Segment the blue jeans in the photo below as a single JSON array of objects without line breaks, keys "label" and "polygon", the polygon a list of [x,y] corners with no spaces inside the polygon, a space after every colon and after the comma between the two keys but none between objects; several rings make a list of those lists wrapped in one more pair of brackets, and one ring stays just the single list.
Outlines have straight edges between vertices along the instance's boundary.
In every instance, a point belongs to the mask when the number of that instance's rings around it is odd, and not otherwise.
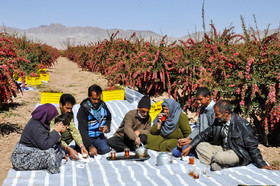
[{"label": "blue jeans", "polygon": [[[172,150],[172,155],[175,157],[181,157],[182,150],[186,148],[187,147],[189,146],[187,145],[182,148],[176,147]],[[188,155],[189,156],[195,156],[195,150],[193,149],[191,149]]]},{"label": "blue jeans", "polygon": [[94,138],[90,138],[90,140],[94,147],[96,147],[97,151],[98,154],[102,155],[107,153],[111,151],[110,147],[107,144],[107,139],[103,134],[98,137]]}]

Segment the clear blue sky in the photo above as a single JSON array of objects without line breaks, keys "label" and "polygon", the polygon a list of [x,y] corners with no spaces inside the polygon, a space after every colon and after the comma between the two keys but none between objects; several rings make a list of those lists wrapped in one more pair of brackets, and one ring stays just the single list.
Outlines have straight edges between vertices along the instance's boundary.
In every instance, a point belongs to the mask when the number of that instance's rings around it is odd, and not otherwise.
[{"label": "clear blue sky", "polygon": [[[196,31],[203,31],[202,26],[202,6],[203,0],[79,0],[0,0],[1,9],[0,12],[0,25],[25,29],[42,25],[48,25],[52,23],[59,23],[68,26],[86,26],[99,27],[105,29],[117,28],[127,30],[131,29],[138,30],[148,30],[156,32],[160,34],[177,37],[180,37]],[[271,29],[279,28],[280,22],[280,0],[205,0],[205,18],[206,30],[210,29],[209,25],[212,19],[218,31],[222,31],[226,27],[230,25],[235,27],[235,32],[242,32],[241,26],[240,15],[244,17],[246,24],[254,27],[253,13],[256,16],[259,29],[263,30],[270,24]]]}]

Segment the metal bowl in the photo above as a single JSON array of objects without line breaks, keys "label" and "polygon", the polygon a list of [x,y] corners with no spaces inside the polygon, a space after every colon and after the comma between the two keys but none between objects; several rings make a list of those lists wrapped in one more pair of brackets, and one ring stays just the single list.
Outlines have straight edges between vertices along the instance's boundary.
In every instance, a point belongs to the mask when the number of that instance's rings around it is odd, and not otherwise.
[{"label": "metal bowl", "polygon": [[173,162],[173,158],[171,154],[166,152],[161,152],[157,157],[157,165],[159,166],[163,165],[172,164]]}]

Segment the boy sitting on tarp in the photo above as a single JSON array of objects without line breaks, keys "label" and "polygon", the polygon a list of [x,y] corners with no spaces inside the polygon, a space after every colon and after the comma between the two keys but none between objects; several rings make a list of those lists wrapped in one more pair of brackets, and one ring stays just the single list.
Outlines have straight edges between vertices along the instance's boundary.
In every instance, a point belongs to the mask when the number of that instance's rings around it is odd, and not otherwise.
[{"label": "boy sitting on tarp", "polygon": [[[62,134],[61,135],[60,142],[61,140],[61,145],[67,152],[72,159],[79,160],[77,151],[82,153],[85,157],[88,157],[88,152],[83,143],[82,138],[79,131],[76,127],[74,123],[74,121],[72,109],[76,102],[75,98],[70,94],[64,94],[60,97],[60,101],[59,108],[57,107],[58,112],[66,116],[70,122],[70,124],[66,131]],[[76,145],[74,149],[69,146],[68,146],[74,139],[76,144]],[[51,123],[50,128],[51,126],[51,132],[54,128],[54,123]]]}]

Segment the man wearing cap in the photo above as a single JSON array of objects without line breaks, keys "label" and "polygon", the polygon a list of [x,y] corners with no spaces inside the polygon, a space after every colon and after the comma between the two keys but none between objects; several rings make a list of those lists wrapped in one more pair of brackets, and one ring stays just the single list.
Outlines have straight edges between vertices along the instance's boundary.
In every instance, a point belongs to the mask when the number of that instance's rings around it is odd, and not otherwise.
[{"label": "man wearing cap", "polygon": [[147,137],[146,135],[150,132],[151,126],[151,118],[149,115],[149,111],[151,106],[150,99],[148,96],[143,96],[139,102],[138,105],[137,109],[129,111],[125,116],[119,128],[114,134],[114,136],[107,140],[108,145],[112,148],[118,152],[124,151],[124,148],[130,148],[130,150],[135,150],[135,148],[140,146],[141,142],[144,144],[148,143],[147,142]]}]

